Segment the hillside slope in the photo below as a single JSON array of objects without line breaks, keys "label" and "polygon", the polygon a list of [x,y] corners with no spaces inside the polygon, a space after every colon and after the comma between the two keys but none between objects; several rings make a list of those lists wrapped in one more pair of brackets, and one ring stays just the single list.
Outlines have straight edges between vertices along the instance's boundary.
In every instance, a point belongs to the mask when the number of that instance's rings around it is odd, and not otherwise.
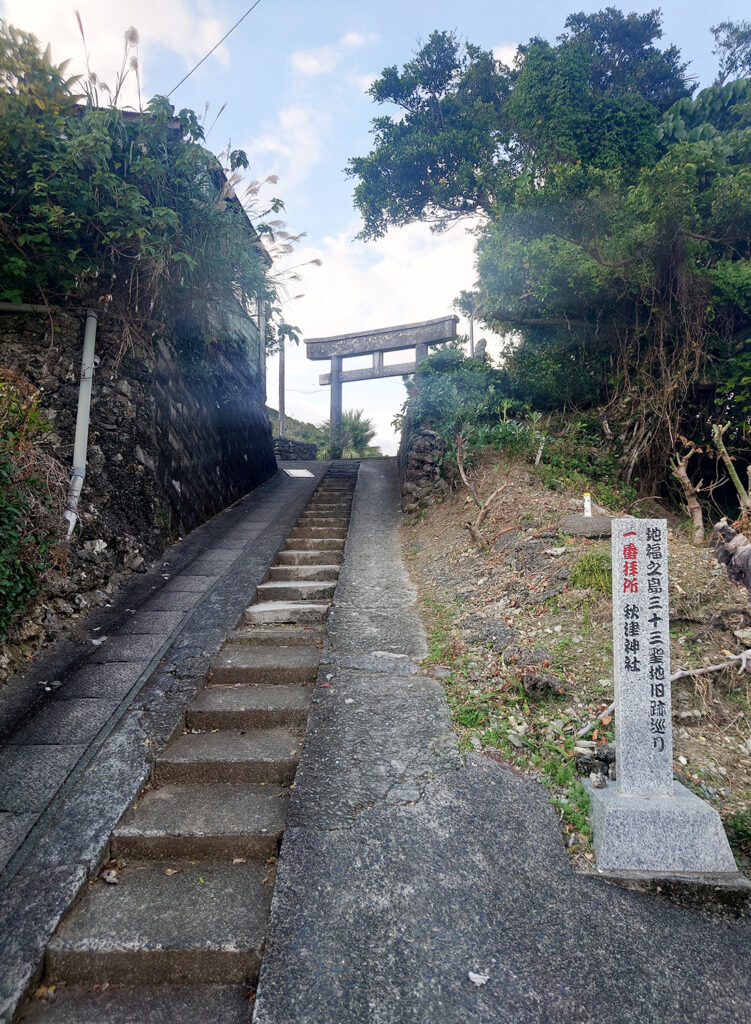
[{"label": "hillside slope", "polygon": [[[408,566],[421,597],[423,618],[430,637],[431,661],[443,678],[462,750],[478,749],[544,782],[550,789],[572,854],[581,865],[592,860],[586,794],[577,779],[607,757],[615,733],[612,714],[594,722],[613,700],[610,576],[610,541],[570,537],[558,525],[562,516],[581,510],[581,495],[547,489],[529,465],[501,460],[496,452],[487,452],[470,478],[482,496],[503,487],[481,530],[491,546],[481,551],[463,524],[477,513],[465,488],[442,494],[433,505],[403,518],[403,539]],[[676,776],[719,809],[732,842],[747,871],[751,866],[751,710],[748,676],[729,670],[677,681],[672,689]],[[749,602],[745,589],[729,580],[708,549],[691,547],[687,529],[674,519],[669,532],[673,671],[717,663],[751,645]],[[665,516],[664,510],[641,507],[644,515]]]}]

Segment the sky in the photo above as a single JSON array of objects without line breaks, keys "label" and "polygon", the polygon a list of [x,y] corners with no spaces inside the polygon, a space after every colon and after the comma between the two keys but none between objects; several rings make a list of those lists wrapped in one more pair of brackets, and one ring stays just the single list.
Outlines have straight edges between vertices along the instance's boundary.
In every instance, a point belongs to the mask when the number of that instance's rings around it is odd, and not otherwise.
[{"label": "sky", "polygon": [[[266,186],[265,194],[283,199],[288,230],[305,234],[292,259],[302,280],[288,283],[284,315],[304,338],[366,330],[448,315],[459,292],[474,285],[472,224],[460,224],[440,236],[421,223],[390,231],[384,239],[366,243],[355,239],[361,225],[352,201],[353,182],[343,172],[348,158],[370,151],[370,119],[383,112],[365,92],[382,68],[408,60],[433,29],[447,29],[509,60],[517,44],[537,35],[554,41],[571,11],[594,12],[609,2],[466,0],[459,4],[438,0],[262,0],[229,37],[170,97],[176,108],[189,107],[205,116],[208,147],[219,153],[229,144],[247,151],[252,179],[278,175],[278,183]],[[1,17],[50,44],[55,62],[71,58],[70,73],[84,70],[84,49],[74,12],[78,9],[84,26],[90,67],[107,82],[113,82],[122,60],[124,31],[137,28],[143,96],[169,93],[251,5],[247,0],[0,0]],[[748,0],[663,0],[663,44],[677,44],[700,86],[710,85],[716,70],[710,26],[724,20],[748,18]],[[343,385],[344,409],[361,409],[373,420],[383,452],[394,453],[398,441],[390,423],[406,397],[399,377]],[[287,414],[318,424],[328,418],[329,389],[317,383],[328,364],[306,360],[304,344],[287,352]],[[268,361],[267,393],[270,406],[278,407],[277,359]],[[609,3],[644,14],[657,4],[635,0],[622,4]],[[124,100],[137,105],[135,82],[132,78]],[[491,337],[489,350],[497,356],[504,343]],[[345,370],[362,363],[345,361]],[[321,267],[303,264],[320,259]]]}]

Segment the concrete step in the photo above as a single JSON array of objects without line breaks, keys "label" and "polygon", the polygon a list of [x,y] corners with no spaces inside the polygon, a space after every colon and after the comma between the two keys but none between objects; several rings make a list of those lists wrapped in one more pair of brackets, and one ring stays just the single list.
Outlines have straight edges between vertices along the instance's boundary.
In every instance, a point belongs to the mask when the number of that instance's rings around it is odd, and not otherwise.
[{"label": "concrete step", "polygon": [[236,685],[232,686],[220,685],[206,688],[195,699],[186,712],[186,726],[190,729],[212,730],[216,729],[223,730],[278,727],[305,728],[312,698],[312,686],[286,685],[273,682],[268,684]]},{"label": "concrete step", "polygon": [[336,585],[336,581],[314,580],[304,581],[270,581],[259,585],[256,594],[258,602],[275,601],[327,601],[332,599]]},{"label": "concrete step", "polygon": [[212,684],[257,684],[261,683],[284,684],[304,684],[314,682],[317,673],[321,654],[319,647],[292,645],[285,647],[276,647],[265,645],[253,646],[233,641],[225,645],[211,661],[210,678]]},{"label": "concrete step", "polygon": [[322,580],[335,581],[339,578],[340,565],[291,565],[271,566],[267,575],[269,582],[282,581]]},{"label": "concrete step", "polygon": [[311,539],[319,537],[324,537],[340,539],[346,539],[348,531],[348,525],[336,526],[328,524],[322,526],[310,525],[298,525],[289,535],[289,540],[306,539]]},{"label": "concrete step", "polygon": [[316,549],[306,549],[302,550],[284,550],[279,552],[277,556],[277,565],[322,565],[341,564],[343,560],[343,551],[339,551]]},{"label": "concrete step", "polygon": [[293,781],[299,756],[301,737],[288,728],[221,731],[214,733],[184,734],[171,741],[157,761],[154,770],[156,782],[200,783],[239,782],[288,784]]},{"label": "concrete step", "polygon": [[345,543],[345,538],[331,537],[304,538],[289,538],[285,543],[284,550],[314,550],[325,551],[334,550],[343,551]]},{"label": "concrete step", "polygon": [[[236,644],[285,647],[304,646],[321,648],[325,633],[324,627],[316,625],[288,625],[278,624],[269,626],[239,626],[228,636],[228,643],[232,645]],[[303,566],[277,567],[279,569],[288,569],[293,572],[303,569],[314,572],[318,569],[329,569],[334,568],[338,570],[338,566],[329,567]]]},{"label": "concrete step", "polygon": [[293,601],[267,601],[247,607],[244,613],[244,619],[247,624],[294,623],[307,623],[320,622],[328,618],[329,604],[309,602],[305,601],[299,602]]},{"label": "concrete step", "polygon": [[344,516],[334,517],[325,515],[322,513],[312,513],[310,514],[305,514],[298,519],[297,526],[303,525],[318,526],[324,527],[331,526],[338,528],[349,524],[350,516]]},{"label": "concrete step", "polygon": [[276,785],[225,784],[167,785],[148,790],[138,801],[137,809],[129,811],[115,829],[111,842],[111,857],[129,860],[232,860],[239,857],[263,860],[276,854],[283,830],[289,796],[288,790]]},{"label": "concrete step", "polygon": [[131,862],[118,873],[118,885],[94,881],[49,943],[46,959],[48,980],[57,981],[121,984],[241,983],[258,975],[272,890],[266,865],[176,861],[168,867],[178,873],[166,875],[167,864]]},{"label": "concrete step", "polygon": [[332,502],[314,502],[307,506],[306,511],[309,512],[343,513],[348,514],[351,507],[351,502]]},{"label": "concrete step", "polygon": [[92,990],[90,986],[64,986],[54,992],[54,1000],[34,999],[23,1018],[24,1024],[150,1024],[205,1024],[209,1020],[214,1024],[248,1024],[248,997],[242,986],[206,985],[171,986],[167,985],[146,986],[109,987],[105,990]]}]

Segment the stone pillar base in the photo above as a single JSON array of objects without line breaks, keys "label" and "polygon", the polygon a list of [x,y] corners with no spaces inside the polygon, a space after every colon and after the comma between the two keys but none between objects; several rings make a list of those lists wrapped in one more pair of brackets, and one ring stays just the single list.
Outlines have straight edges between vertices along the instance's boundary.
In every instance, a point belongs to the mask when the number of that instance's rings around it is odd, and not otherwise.
[{"label": "stone pillar base", "polygon": [[594,836],[594,850],[598,869],[602,872],[622,874],[633,872],[655,876],[727,876],[728,880],[740,877],[717,810],[675,781],[673,796],[663,797],[620,796],[614,782],[603,789],[594,788],[587,779],[584,783],[591,799],[591,819]]}]

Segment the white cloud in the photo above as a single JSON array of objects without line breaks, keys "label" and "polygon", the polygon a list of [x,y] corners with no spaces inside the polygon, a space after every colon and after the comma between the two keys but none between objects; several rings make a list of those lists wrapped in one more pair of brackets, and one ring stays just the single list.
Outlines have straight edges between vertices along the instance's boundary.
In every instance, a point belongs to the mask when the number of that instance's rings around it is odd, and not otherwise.
[{"label": "white cloud", "polygon": [[301,50],[293,52],[290,59],[293,70],[303,75],[313,76],[331,73],[336,67],[340,58],[340,50],[332,45],[308,50]]},{"label": "white cloud", "polygon": [[343,46],[353,48],[358,48],[364,45],[367,41],[365,36],[358,32],[353,31],[345,34],[342,38],[341,42]]},{"label": "white cloud", "polygon": [[274,173],[281,179],[286,195],[306,178],[312,168],[322,158],[324,137],[331,120],[317,109],[303,105],[290,105],[280,110],[275,124],[266,128],[243,147],[248,155],[253,175],[260,178]]},{"label": "white cloud", "polygon": [[[289,286],[296,292],[304,292],[303,298],[287,303],[286,319],[300,328],[303,338],[347,333],[435,318],[453,313],[452,302],[462,289],[471,288],[475,279],[473,238],[461,225],[444,234],[434,235],[425,224],[417,224],[389,232],[386,237],[370,244],[351,240],[357,225],[316,245],[297,250],[294,263],[318,257],[324,265],[300,270],[303,280]],[[291,346],[287,358],[287,413],[310,422],[323,422],[329,415],[329,388],[318,386],[318,374],[328,372],[328,363],[308,361],[303,343],[299,348]],[[377,429],[376,442],[388,453],[394,453],[398,442],[390,421],[401,406],[406,395],[400,377],[344,385],[343,408],[361,408],[373,419]],[[269,403],[276,408],[278,361],[269,360],[268,387]],[[497,355],[501,340],[492,338],[488,349]],[[469,332],[465,322],[458,327],[461,333]]]},{"label": "white cloud", "polygon": [[[170,90],[177,82],[159,80],[152,85],[148,80],[148,61],[150,54],[158,44],[182,57],[187,69],[195,63],[222,37],[229,24],[214,15],[206,3],[192,3],[188,0],[122,0],[117,6],[100,0],[71,0],[70,4],[54,0],[0,0],[3,17],[18,27],[34,33],[45,47],[51,41],[53,60],[57,63],[71,57],[70,73],[81,73],[84,69],[83,47],[74,11],[78,10],[82,18],[92,70],[112,88],[123,57],[123,33],[132,25],[138,30],[140,38],[139,50],[142,78],[142,91],[147,97],[151,92]],[[136,80],[131,75],[124,93],[124,103],[135,106],[137,102]],[[227,66],[230,60],[228,47],[222,45],[209,59]]]},{"label": "white cloud", "polygon": [[347,50],[357,49],[364,45],[372,38],[353,31],[347,33],[335,44],[295,51],[290,58],[290,63],[294,71],[301,75],[312,76],[328,74],[336,69]]},{"label": "white cloud", "polygon": [[518,43],[505,43],[492,47],[493,56],[504,64],[509,67],[513,66],[518,48]]},{"label": "white cloud", "polygon": [[362,92],[367,92],[375,80],[379,77],[378,73],[372,72],[354,76],[353,80],[358,89]]}]

